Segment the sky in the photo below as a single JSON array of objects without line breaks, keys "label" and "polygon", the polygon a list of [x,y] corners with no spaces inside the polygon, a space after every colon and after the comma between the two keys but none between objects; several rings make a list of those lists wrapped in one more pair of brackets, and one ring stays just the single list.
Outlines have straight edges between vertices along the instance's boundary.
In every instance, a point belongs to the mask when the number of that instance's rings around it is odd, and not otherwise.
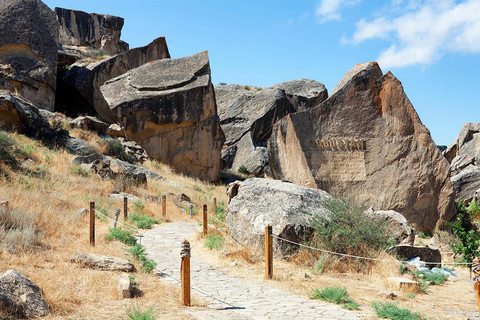
[{"label": "sky", "polygon": [[406,93],[437,145],[448,145],[455,139],[463,125],[468,122],[480,122],[480,0],[256,0],[42,0],[51,8],[58,7],[119,16],[125,19],[121,38],[133,47],[143,46],[160,36],[165,37],[172,58],[177,58],[208,50],[213,83],[241,84],[266,87],[281,82],[304,78],[316,80],[324,84],[330,92],[341,78],[358,63],[377,61],[384,73],[391,71],[402,83]]}]

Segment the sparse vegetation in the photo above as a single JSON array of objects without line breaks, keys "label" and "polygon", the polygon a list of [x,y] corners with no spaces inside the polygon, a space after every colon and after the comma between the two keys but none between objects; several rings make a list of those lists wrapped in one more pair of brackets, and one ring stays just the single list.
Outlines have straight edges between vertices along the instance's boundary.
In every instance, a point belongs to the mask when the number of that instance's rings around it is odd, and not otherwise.
[{"label": "sparse vegetation", "polygon": [[24,148],[20,147],[16,141],[11,137],[11,135],[3,131],[0,131],[0,174],[5,171],[1,169],[3,164],[11,169],[16,170],[20,168],[20,162],[28,157],[28,151]]},{"label": "sparse vegetation", "polygon": [[78,165],[72,165],[70,168],[70,172],[74,174],[79,175],[85,177],[89,176],[90,172]]},{"label": "sparse vegetation", "polygon": [[0,251],[4,251],[12,253],[26,252],[31,250],[40,244],[43,237],[42,232],[38,230],[35,221],[35,217],[31,214],[20,209],[11,209],[0,206]]},{"label": "sparse vegetation", "polygon": [[374,308],[375,312],[378,317],[386,319],[399,320],[422,320],[421,313],[413,312],[407,309],[401,309],[392,303],[387,303],[373,302],[372,307]]},{"label": "sparse vegetation", "polygon": [[452,243],[451,246],[455,254],[461,256],[465,262],[471,262],[479,255],[480,237],[480,232],[472,220],[471,212],[466,208],[464,203],[460,201],[456,201],[455,204],[457,216],[454,222],[447,222],[447,226],[450,226],[454,235],[458,238],[459,242]]},{"label": "sparse vegetation", "polygon": [[138,261],[142,264],[142,270],[147,273],[150,273],[157,265],[153,260],[147,259],[145,252],[145,249],[142,245],[138,244],[134,244],[129,248],[125,251],[129,254],[132,255],[133,258]]},{"label": "sparse vegetation", "polygon": [[431,237],[425,234],[425,233],[421,231],[418,233],[418,237],[424,239],[430,239]]},{"label": "sparse vegetation", "polygon": [[244,165],[240,166],[238,169],[238,173],[243,174],[249,174],[249,172]]},{"label": "sparse vegetation", "polygon": [[317,289],[316,288],[313,292],[310,297],[313,299],[320,299],[325,301],[342,305],[342,307],[346,309],[353,310],[359,309],[359,304],[354,301],[349,297],[347,293],[347,289],[343,287],[327,287],[321,290]]},{"label": "sparse vegetation", "polygon": [[138,228],[143,229],[149,229],[151,228],[153,224],[159,224],[161,220],[155,219],[147,215],[141,215],[137,213],[134,213],[130,215],[129,220],[135,223]]},{"label": "sparse vegetation", "polygon": [[104,49],[100,48],[101,49],[91,49],[86,52],[85,55],[90,58],[97,59],[102,59],[111,55],[106,51]]},{"label": "sparse vegetation", "polygon": [[148,309],[144,311],[140,311],[137,306],[133,306],[125,311],[128,317],[132,320],[155,320],[157,319],[154,311],[154,306],[152,306]]},{"label": "sparse vegetation", "polygon": [[117,227],[118,228],[113,228],[109,229],[109,233],[105,236],[107,240],[112,241],[116,240],[131,246],[135,245],[137,242],[136,237],[132,236],[132,232],[128,231],[122,229]]},{"label": "sparse vegetation", "polygon": [[107,138],[103,140],[106,144],[105,154],[116,158],[120,160],[128,162],[132,164],[136,163],[135,162],[135,158],[131,155],[126,152],[125,149],[120,141],[116,139],[111,138]]},{"label": "sparse vegetation", "polygon": [[205,246],[210,249],[213,249],[218,250],[222,248],[224,243],[224,240],[222,236],[221,235],[217,235],[209,234],[210,235],[206,235]]}]

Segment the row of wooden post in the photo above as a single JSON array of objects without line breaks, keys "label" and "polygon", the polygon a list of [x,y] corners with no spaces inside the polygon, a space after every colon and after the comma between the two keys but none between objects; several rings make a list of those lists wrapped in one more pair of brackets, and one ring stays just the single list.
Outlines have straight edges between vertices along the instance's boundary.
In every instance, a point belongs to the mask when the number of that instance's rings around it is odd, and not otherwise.
[{"label": "row of wooden post", "polygon": [[[189,242],[185,240],[182,245],[181,256],[181,284],[182,288],[181,303],[186,306],[191,306],[190,272],[190,261],[191,251]],[[265,279],[272,279],[273,275],[273,258],[272,235],[272,225],[265,226],[265,256],[266,254],[265,275]],[[90,244],[95,247],[95,202],[90,202]],[[206,204],[203,207],[203,236],[208,235],[208,208]],[[124,196],[124,221],[128,219],[128,198]],[[166,220],[166,196],[162,196],[162,215]],[[213,200],[213,211],[216,216],[217,213],[217,202],[215,197]],[[115,227],[120,213],[120,209],[117,209],[114,227]]]}]

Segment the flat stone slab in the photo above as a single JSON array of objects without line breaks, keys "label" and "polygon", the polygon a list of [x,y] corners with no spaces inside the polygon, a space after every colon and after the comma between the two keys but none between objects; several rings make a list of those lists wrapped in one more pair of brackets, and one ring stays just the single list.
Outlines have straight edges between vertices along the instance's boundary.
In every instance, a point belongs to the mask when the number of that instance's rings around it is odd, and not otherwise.
[{"label": "flat stone slab", "polygon": [[86,267],[107,271],[135,272],[135,266],[126,260],[121,258],[103,255],[90,253],[77,253],[71,257],[71,262],[80,264]]},{"label": "flat stone slab", "polygon": [[[200,310],[188,309],[184,311],[197,319],[205,320],[214,319],[230,320],[271,319],[360,319],[359,314],[343,309],[339,306],[318,301],[294,295],[269,286],[263,286],[246,279],[235,278],[217,269],[213,266],[203,261],[201,256],[192,251],[191,264],[191,278],[192,294],[208,301],[210,310]],[[186,239],[192,238],[198,223],[180,222],[166,224],[146,232],[142,241],[149,258],[154,260],[158,264],[156,269],[161,280],[166,283],[176,286],[180,286],[180,257],[181,243]]]}]

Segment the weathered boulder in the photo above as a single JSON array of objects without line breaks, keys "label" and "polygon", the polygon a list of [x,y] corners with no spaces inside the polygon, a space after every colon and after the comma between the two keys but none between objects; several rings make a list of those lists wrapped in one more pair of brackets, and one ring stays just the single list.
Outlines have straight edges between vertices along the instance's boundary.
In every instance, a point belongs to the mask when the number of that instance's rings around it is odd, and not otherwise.
[{"label": "weathered boulder", "polygon": [[405,217],[399,213],[392,210],[384,211],[375,211],[371,208],[366,211],[366,215],[372,219],[381,223],[386,222],[388,227],[390,236],[393,238],[396,244],[400,244],[401,243],[406,244],[413,245],[415,238],[414,230],[409,226],[407,221]]},{"label": "weathered boulder", "polygon": [[381,210],[393,210],[404,215],[409,223],[415,223],[420,231],[429,232],[441,227],[454,216],[453,200],[454,196],[452,185],[449,178],[449,164],[437,148],[427,129],[422,123],[403,90],[401,83],[389,72],[383,75],[377,63],[365,63],[357,66],[346,74],[333,91],[332,95],[318,106],[304,111],[288,115],[275,124],[268,146],[269,165],[274,178],[288,180],[304,186],[322,189],[335,196],[350,195],[367,204]]},{"label": "weathered boulder", "polygon": [[400,258],[404,260],[408,260],[412,259],[416,257],[420,257],[420,260],[427,263],[431,263],[432,264],[427,264],[428,268],[438,267],[441,268],[441,254],[438,249],[434,249],[427,247],[416,247],[409,245],[399,245],[391,247],[386,251],[396,254]]},{"label": "weathered boulder", "polygon": [[121,76],[106,82],[101,88],[102,94],[112,110],[124,132],[127,139],[135,141],[146,150],[150,157],[164,163],[168,163],[176,171],[205,180],[214,181],[218,179],[220,168],[220,154],[224,139],[216,109],[215,96],[211,82],[209,61],[207,51],[187,57],[178,59],[166,59],[155,61],[130,71]]},{"label": "weathered boulder", "polygon": [[135,48],[114,56],[106,60],[94,62],[86,62],[78,61],[65,73],[60,77],[64,82],[72,88],[75,88],[81,95],[96,111],[103,121],[109,124],[116,123],[116,119],[100,91],[100,87],[107,81],[123,74],[130,70],[155,60],[162,59],[170,57],[165,39],[162,37],[156,39],[146,46]]},{"label": "weathered boulder", "polygon": [[111,124],[108,128],[106,134],[113,137],[124,137],[123,131],[122,131],[121,127],[117,124]]},{"label": "weathered boulder", "polygon": [[0,275],[0,310],[4,311],[8,314],[16,316],[29,318],[47,316],[49,313],[48,305],[42,297],[42,289],[40,288],[28,278],[14,270],[8,270]]},{"label": "weathered boulder", "polygon": [[243,166],[248,172],[259,176],[263,174],[268,162],[266,147],[274,123],[287,114],[306,109],[327,99],[327,92],[323,84],[313,80],[301,79],[288,82],[280,83],[268,88],[260,88],[237,85],[219,85],[215,87],[216,96],[222,130],[225,131],[227,148],[222,151],[222,168],[228,171],[238,172]]},{"label": "weathered boulder", "polygon": [[69,122],[70,127],[73,128],[96,132],[97,133],[104,134],[108,131],[109,125],[101,121],[95,117],[89,116],[81,116]]},{"label": "weathered boulder", "polygon": [[476,190],[480,188],[480,123],[465,123],[456,139],[443,153],[444,155],[451,164],[451,179],[456,195],[456,199],[468,202],[474,198]]},{"label": "weathered boulder", "polygon": [[59,24],[59,40],[60,44],[91,47],[104,50],[111,54],[116,54],[128,50],[128,44],[120,40],[121,33],[124,23],[124,19],[116,16],[92,13],[92,15],[82,11],[66,9],[56,7],[55,11]]},{"label": "weathered boulder", "polygon": [[56,82],[58,33],[55,13],[39,0],[9,0],[0,2],[0,88],[21,96],[31,101],[36,105],[41,108],[53,111],[54,107]]},{"label": "weathered boulder", "polygon": [[128,274],[123,274],[118,275],[118,283],[117,290],[119,294],[122,298],[132,298],[133,290],[133,285]]},{"label": "weathered boulder", "polygon": [[308,79],[301,79],[280,83],[270,87],[271,88],[275,88],[281,90],[285,92],[286,96],[290,103],[297,112],[305,110],[313,107],[319,104],[328,98],[328,92],[323,84],[314,80]]},{"label": "weathered boulder", "polygon": [[77,253],[71,257],[71,262],[79,264],[83,266],[95,269],[106,271],[113,271],[132,272],[136,271],[134,265],[130,263],[126,260],[121,258],[103,255],[90,253]]},{"label": "weathered boulder", "polygon": [[[312,215],[327,215],[331,213],[324,206],[324,200],[331,198],[329,194],[321,190],[302,187],[294,184],[270,179],[252,178],[241,182],[235,182],[229,185],[230,190],[235,189],[227,210],[227,224],[234,226],[230,231],[236,239],[248,246],[264,247],[264,238],[265,226],[272,225],[273,235],[295,242],[302,242],[312,236],[313,230],[310,225]],[[298,249],[283,241],[274,241],[274,251],[284,256],[294,253]],[[248,230],[248,233],[240,230]]]}]

